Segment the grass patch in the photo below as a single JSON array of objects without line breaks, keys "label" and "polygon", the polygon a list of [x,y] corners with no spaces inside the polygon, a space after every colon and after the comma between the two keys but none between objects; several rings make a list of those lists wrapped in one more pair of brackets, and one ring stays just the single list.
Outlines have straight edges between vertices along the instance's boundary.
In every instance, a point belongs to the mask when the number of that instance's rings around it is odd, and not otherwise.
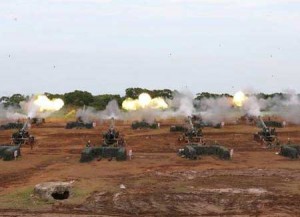
[{"label": "grass patch", "polygon": [[4,209],[29,209],[31,210],[45,208],[51,205],[53,203],[43,201],[33,197],[33,187],[24,187],[26,188],[22,188],[18,189],[14,192],[6,194],[0,196],[0,207]]},{"label": "grass patch", "polygon": [[113,193],[118,192],[120,186],[109,179],[107,180],[103,179],[105,180],[100,179],[102,180],[92,181],[86,180],[78,182],[75,184],[71,191],[71,196],[68,200],[64,201],[69,204],[80,204],[84,203],[87,198],[94,192],[108,192]]}]

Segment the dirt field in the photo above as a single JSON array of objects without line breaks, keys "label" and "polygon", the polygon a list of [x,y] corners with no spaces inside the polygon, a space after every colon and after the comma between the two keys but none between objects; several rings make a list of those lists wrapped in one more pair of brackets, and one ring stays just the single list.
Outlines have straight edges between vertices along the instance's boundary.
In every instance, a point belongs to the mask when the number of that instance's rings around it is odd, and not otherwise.
[{"label": "dirt field", "polygon": [[[130,161],[122,162],[104,160],[87,163],[79,163],[80,154],[87,140],[91,140],[93,144],[101,144],[101,133],[108,128],[108,124],[103,124],[92,130],[65,130],[63,122],[49,122],[38,128],[33,128],[29,131],[36,137],[37,143],[32,151],[29,147],[22,147],[22,157],[15,161],[7,162],[0,160],[0,216],[160,216],[292,216],[300,216],[300,160],[291,160],[275,154],[276,150],[267,150],[262,148],[260,144],[253,141],[253,135],[258,129],[252,126],[242,125],[226,126],[222,129],[205,128],[204,134],[207,141],[216,141],[229,148],[234,148],[234,158],[229,161],[223,161],[213,157],[207,157],[194,161],[180,158],[176,154],[177,150],[184,146],[176,141],[180,133],[170,133],[169,129],[171,122],[162,124],[161,130],[131,130],[129,123],[117,123],[117,129],[125,136],[128,146],[133,149],[134,159]],[[33,189],[36,184],[50,181],[74,181],[71,197],[67,200],[56,202],[44,202],[33,196]],[[293,143],[300,143],[300,127],[290,126],[279,130],[279,140],[286,142],[289,137]],[[0,145],[9,142],[12,131],[0,131]],[[127,189],[120,189],[121,184],[125,185]]]}]

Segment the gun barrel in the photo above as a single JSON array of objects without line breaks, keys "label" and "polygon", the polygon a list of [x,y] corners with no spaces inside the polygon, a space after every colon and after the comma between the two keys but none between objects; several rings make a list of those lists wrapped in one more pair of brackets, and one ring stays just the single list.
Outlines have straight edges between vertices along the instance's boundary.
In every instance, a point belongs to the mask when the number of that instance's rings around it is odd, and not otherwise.
[{"label": "gun barrel", "polygon": [[115,119],[113,118],[111,118],[111,122],[110,127],[113,128],[115,127]]},{"label": "gun barrel", "polygon": [[22,128],[22,131],[25,131],[27,129],[28,125],[28,119],[24,124]]},{"label": "gun barrel", "polygon": [[192,118],[189,116],[188,118],[191,129],[194,129],[194,124],[193,126]]},{"label": "gun barrel", "polygon": [[261,117],[259,115],[259,119],[263,128],[266,129],[267,129],[267,127],[265,123]]}]

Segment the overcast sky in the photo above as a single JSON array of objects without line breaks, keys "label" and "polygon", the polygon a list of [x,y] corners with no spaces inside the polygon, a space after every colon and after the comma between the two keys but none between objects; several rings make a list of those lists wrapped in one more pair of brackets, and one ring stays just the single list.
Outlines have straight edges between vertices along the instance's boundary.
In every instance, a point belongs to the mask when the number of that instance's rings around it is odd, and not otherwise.
[{"label": "overcast sky", "polygon": [[268,93],[291,89],[300,92],[300,0],[160,0],[143,1],[139,0],[0,0],[0,70],[1,76],[0,95],[20,92],[25,94],[49,92],[62,93],[77,89],[90,91],[95,94],[110,93],[123,93],[127,87],[133,87],[181,89],[187,88],[195,93],[204,91],[233,93],[241,89],[251,89]]}]

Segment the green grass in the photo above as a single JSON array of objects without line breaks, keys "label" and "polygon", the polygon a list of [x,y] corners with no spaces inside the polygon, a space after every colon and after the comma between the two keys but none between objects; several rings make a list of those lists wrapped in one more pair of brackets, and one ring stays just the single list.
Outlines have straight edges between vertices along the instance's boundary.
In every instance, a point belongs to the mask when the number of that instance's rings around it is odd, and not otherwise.
[{"label": "green grass", "polygon": [[42,201],[34,197],[33,196],[33,187],[24,187],[26,188],[21,188],[12,193],[1,195],[0,196],[0,208],[9,209],[13,208],[14,209],[35,209],[44,208],[52,204],[53,203]]}]

